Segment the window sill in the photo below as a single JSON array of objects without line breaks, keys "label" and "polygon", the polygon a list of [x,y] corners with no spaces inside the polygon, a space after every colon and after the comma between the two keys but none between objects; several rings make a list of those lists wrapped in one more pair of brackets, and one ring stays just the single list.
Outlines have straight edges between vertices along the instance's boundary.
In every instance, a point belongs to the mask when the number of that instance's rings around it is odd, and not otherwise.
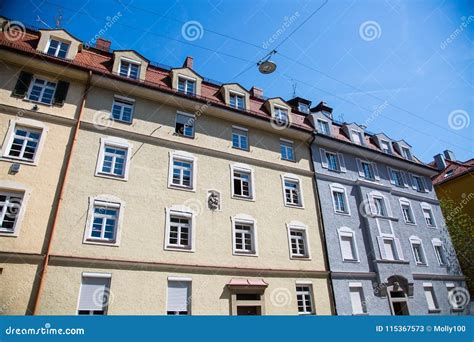
[{"label": "window sill", "polygon": [[189,136],[178,133],[177,132],[173,132],[173,135],[176,136],[185,138],[193,140],[194,138],[195,140],[195,138],[194,134],[193,136]]},{"label": "window sill", "polygon": [[286,203],[285,202],[285,207],[299,209],[305,209],[303,205],[294,205]]},{"label": "window sill", "polygon": [[19,233],[20,232],[12,232],[0,231],[0,236],[9,237],[16,237],[14,238],[18,237]]},{"label": "window sill", "polygon": [[17,163],[22,165],[37,166],[38,164],[38,162],[34,162],[28,161],[22,159],[18,159],[10,157],[0,157],[0,161],[3,161],[11,163]]},{"label": "window sill", "polygon": [[232,195],[232,199],[242,200],[251,202],[255,202],[255,199],[253,198],[248,197],[244,197],[236,195]]},{"label": "window sill", "polygon": [[339,215],[346,216],[350,217],[351,215],[350,213],[346,213],[334,211],[335,214]]},{"label": "window sill", "polygon": [[83,244],[97,245],[104,246],[115,247],[119,247],[119,243],[116,241],[111,241],[96,239],[95,239],[88,238],[83,241]]},{"label": "window sill", "polygon": [[312,259],[311,257],[307,256],[290,256],[290,260],[296,260],[307,261],[311,261]]},{"label": "window sill", "polygon": [[98,177],[110,179],[121,181],[125,181],[124,182],[128,181],[128,178],[124,177],[111,175],[98,172],[96,172],[95,176]]},{"label": "window sill", "polygon": [[430,314],[441,313],[441,309],[429,309],[428,312]]},{"label": "window sill", "polygon": [[375,214],[375,215],[373,214],[369,217],[383,219],[394,221],[398,221],[399,219],[395,217],[389,216],[384,216]]},{"label": "window sill", "polygon": [[416,266],[424,267],[428,267],[428,264],[424,263],[416,263]]},{"label": "window sill", "polygon": [[233,146],[231,146],[232,149],[246,152],[250,152],[250,150],[248,147],[247,149]]},{"label": "window sill", "polygon": [[352,316],[369,316],[369,314],[367,313],[353,313]]},{"label": "window sill", "polygon": [[181,252],[194,253],[195,251],[195,250],[191,248],[179,247],[169,246],[167,246],[163,249],[166,251],[172,251]]},{"label": "window sill", "polygon": [[376,262],[379,263],[385,263],[402,264],[409,264],[409,261],[405,260],[397,260],[381,259],[377,259]]},{"label": "window sill", "polygon": [[169,183],[168,188],[171,189],[184,191],[191,192],[196,192],[196,189],[194,188],[192,188],[181,186],[170,184]]},{"label": "window sill", "polygon": [[282,158],[280,157],[281,160],[284,161],[295,163],[296,163],[296,160],[292,159],[288,159]]},{"label": "window sill", "polygon": [[416,223],[404,222],[406,225],[415,226],[417,226]]},{"label": "window sill", "polygon": [[27,98],[23,98],[23,101],[26,102],[36,104],[42,105],[48,107],[53,107],[53,104],[51,103],[47,104],[49,103],[40,102],[40,101],[31,100]]},{"label": "window sill", "polygon": [[234,251],[233,254],[235,256],[239,256],[254,257],[258,257],[258,254],[254,253],[250,253]]},{"label": "window sill", "polygon": [[343,259],[342,261],[345,263],[360,263],[360,260],[347,260],[349,259],[345,260]]},{"label": "window sill", "polygon": [[451,312],[460,313],[458,312],[462,312],[466,309],[464,308],[451,308]]}]

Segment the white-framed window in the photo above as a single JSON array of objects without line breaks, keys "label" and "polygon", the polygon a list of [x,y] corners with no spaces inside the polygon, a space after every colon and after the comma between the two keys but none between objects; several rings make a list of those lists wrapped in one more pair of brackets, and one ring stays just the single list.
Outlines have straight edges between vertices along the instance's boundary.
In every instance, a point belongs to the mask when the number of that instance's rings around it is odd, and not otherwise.
[{"label": "white-framed window", "polygon": [[197,162],[197,158],[193,155],[189,153],[182,151],[177,151],[173,152],[170,152],[169,169],[169,187],[191,190],[195,191],[196,176]]},{"label": "white-framed window", "polygon": [[295,154],[294,150],[293,141],[288,140],[284,139],[280,139],[280,149],[281,159],[284,160],[291,161],[295,161]]},{"label": "white-framed window", "polygon": [[402,172],[402,171],[390,168],[388,168],[390,180],[391,184],[392,184],[398,187],[407,187],[407,183],[405,177],[405,176]]},{"label": "white-framed window", "polygon": [[392,152],[389,141],[385,140],[381,140],[380,142],[380,146],[382,151],[387,154],[392,154]]},{"label": "white-framed window", "polygon": [[299,207],[303,207],[302,192],[301,187],[301,183],[300,179],[296,176],[287,174],[282,176],[282,181],[284,196],[284,202],[286,206]]},{"label": "white-framed window", "polygon": [[344,172],[346,172],[346,168],[344,158],[342,153],[337,153],[329,151],[326,150],[321,148],[320,150],[321,160],[321,166],[331,171]]},{"label": "white-framed window", "polygon": [[404,158],[408,160],[412,160],[412,157],[410,149],[405,147],[401,147],[401,153]]},{"label": "white-framed window", "polygon": [[380,217],[393,217],[392,212],[388,198],[378,191],[372,191],[369,193],[367,193],[368,200],[370,207],[370,211],[372,215]]},{"label": "white-framed window", "polygon": [[307,226],[299,222],[293,221],[287,224],[288,237],[290,252],[290,258],[293,259],[310,258],[310,253],[307,232]]},{"label": "white-framed window", "polygon": [[181,136],[192,138],[194,138],[195,132],[195,116],[192,114],[180,112],[177,112],[176,116],[175,129],[175,133]]},{"label": "white-framed window", "polygon": [[51,105],[56,89],[56,83],[50,81],[45,79],[42,79],[35,77],[34,78],[30,85],[27,96],[26,98],[31,101],[36,102],[43,103],[41,104]]},{"label": "white-framed window", "polygon": [[120,242],[120,232],[123,220],[123,214],[125,206],[125,203],[115,196],[109,195],[101,195],[89,198],[89,209],[86,224],[85,236],[83,242],[89,244],[101,244],[113,246],[118,246]]},{"label": "white-framed window", "polygon": [[273,109],[274,115],[274,119],[277,123],[278,125],[283,126],[287,126],[289,123],[289,116],[288,109],[283,107],[278,106],[274,106]]},{"label": "white-framed window", "polygon": [[423,285],[424,291],[428,306],[429,311],[432,312],[436,312],[440,311],[438,303],[433,287],[432,283],[423,283]]},{"label": "white-framed window", "polygon": [[352,142],[358,145],[362,145],[363,143],[363,137],[362,133],[356,130],[351,130],[351,138]]},{"label": "white-framed window", "polygon": [[397,260],[404,260],[404,258],[400,240],[392,235],[383,235],[377,237],[382,260],[388,260],[392,261]]},{"label": "white-framed window", "polygon": [[232,147],[234,148],[248,151],[249,149],[248,134],[248,129],[240,127],[234,126],[232,126]]},{"label": "white-framed window", "polygon": [[421,239],[415,236],[411,236],[409,239],[411,245],[412,251],[416,265],[427,265],[427,261],[422,243]]},{"label": "white-framed window", "polygon": [[192,209],[184,206],[174,206],[166,209],[166,220],[165,243],[164,247],[166,250],[182,251],[195,252],[195,231],[196,223],[195,214]]},{"label": "white-framed window", "polygon": [[427,188],[423,177],[417,175],[413,175],[412,173],[412,185],[413,189],[419,192],[427,192]]},{"label": "white-framed window", "polygon": [[355,236],[355,232],[351,229],[347,227],[342,227],[338,229],[338,234],[341,252],[343,262],[344,261],[355,262],[359,260],[356,241]]},{"label": "white-framed window", "polygon": [[182,76],[178,76],[178,92],[189,95],[195,95],[196,93],[196,79]]},{"label": "white-framed window", "polygon": [[386,217],[388,216],[387,207],[386,209],[385,199],[384,197],[374,196],[373,195],[373,199],[375,207],[375,213],[377,216]]},{"label": "white-framed window", "polygon": [[376,180],[380,180],[377,167],[375,163],[366,161],[364,160],[357,159],[357,162],[359,174],[362,178],[373,181]]},{"label": "white-framed window", "polygon": [[408,200],[404,198],[400,198],[399,200],[402,216],[406,224],[416,224],[414,214],[411,206],[411,202]]},{"label": "white-framed window", "polygon": [[115,179],[128,180],[130,160],[132,153],[132,145],[127,140],[114,137],[104,137],[100,139],[100,147],[95,175],[97,176]]},{"label": "white-framed window", "polygon": [[46,49],[46,53],[49,55],[62,58],[65,58],[70,45],[70,42],[69,42],[55,38],[50,38],[48,45]]},{"label": "white-framed window", "polygon": [[422,212],[426,225],[431,228],[436,228],[436,222],[434,217],[432,208],[431,207],[428,203],[422,202],[420,205],[422,209]]},{"label": "white-framed window", "polygon": [[129,60],[121,59],[120,63],[119,72],[120,76],[122,76],[133,79],[138,79],[140,75],[140,63],[134,62]]},{"label": "white-framed window", "polygon": [[350,215],[350,211],[348,203],[348,199],[347,194],[345,189],[342,185],[336,184],[331,184],[330,187],[333,204],[335,213],[342,214]]},{"label": "white-framed window", "polygon": [[168,277],[167,296],[167,315],[191,315],[191,285],[192,283],[190,278],[178,278]]},{"label": "white-framed window", "polygon": [[350,282],[349,285],[349,290],[353,315],[362,315],[367,314],[367,308],[364,294],[363,290],[362,283],[358,282]]},{"label": "white-framed window", "polygon": [[309,114],[310,110],[310,106],[306,103],[300,102],[298,102],[298,107],[297,105],[298,111],[299,111],[303,113]]},{"label": "white-framed window", "polygon": [[296,296],[297,300],[298,312],[301,315],[311,315],[315,313],[314,308],[313,300],[312,287],[310,284],[296,283]]},{"label": "white-framed window", "polygon": [[22,209],[23,193],[19,192],[12,192],[8,191],[0,190],[0,233],[7,235],[15,235],[16,231]]},{"label": "white-framed window", "polygon": [[319,133],[326,135],[330,135],[330,127],[328,122],[324,120],[319,119],[317,120],[318,128]]},{"label": "white-framed window", "polygon": [[231,164],[231,173],[232,195],[233,198],[246,199],[255,200],[254,185],[253,169],[246,165],[242,164]]},{"label": "white-framed window", "polygon": [[43,123],[35,120],[20,118],[16,118],[11,120],[10,119],[8,130],[2,146],[1,153],[2,158],[26,163],[28,164],[37,165],[39,161],[39,157],[44,145],[44,143],[48,129]]},{"label": "white-framed window", "polygon": [[83,273],[82,278],[79,299],[77,310],[77,315],[106,315],[108,309],[111,292],[110,294],[111,274],[109,273]]},{"label": "white-framed window", "polygon": [[231,107],[244,110],[246,108],[245,103],[245,95],[243,94],[231,91],[229,93],[229,104]]},{"label": "white-framed window", "polygon": [[232,218],[232,226],[233,248],[233,255],[245,255],[258,256],[258,247],[256,227],[256,221],[249,216],[245,215],[238,215]]},{"label": "white-framed window", "polygon": [[447,265],[447,261],[445,252],[444,245],[441,240],[440,240],[436,238],[434,239],[432,239],[432,244],[434,249],[435,255],[437,259],[439,266],[445,266]]},{"label": "white-framed window", "polygon": [[111,115],[113,120],[122,122],[131,123],[133,118],[134,105],[135,101],[131,99],[119,96],[115,96],[114,99],[111,111]]}]

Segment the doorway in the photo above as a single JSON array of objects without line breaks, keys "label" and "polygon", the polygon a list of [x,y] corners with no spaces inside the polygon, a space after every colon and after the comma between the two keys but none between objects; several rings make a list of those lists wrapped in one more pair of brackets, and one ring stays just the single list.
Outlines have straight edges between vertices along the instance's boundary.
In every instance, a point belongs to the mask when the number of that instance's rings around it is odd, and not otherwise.
[{"label": "doorway", "polygon": [[261,306],[238,306],[237,309],[237,315],[261,315]]},{"label": "doorway", "polygon": [[401,302],[394,301],[396,302],[392,302],[393,314],[396,315],[409,315],[408,309],[406,301],[399,301]]}]

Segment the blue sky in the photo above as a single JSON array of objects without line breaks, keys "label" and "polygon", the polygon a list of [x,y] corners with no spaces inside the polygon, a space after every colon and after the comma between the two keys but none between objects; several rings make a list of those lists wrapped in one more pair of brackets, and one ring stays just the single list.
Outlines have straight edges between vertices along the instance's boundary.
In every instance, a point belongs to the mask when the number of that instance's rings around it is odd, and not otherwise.
[{"label": "blue sky", "polygon": [[[474,95],[474,1],[383,1],[346,1],[330,0],[303,25],[299,27],[325,1],[271,1],[265,0],[221,1],[176,1],[112,0],[108,1],[48,0],[43,1],[14,1],[2,2],[0,14],[35,27],[55,26],[55,16],[62,15],[61,26],[85,42],[89,41],[105,27],[110,18],[118,16],[103,37],[112,41],[112,49],[134,49],[152,61],[172,66],[180,66],[187,54],[195,58],[194,69],[204,76],[222,82],[236,81],[248,89],[254,85],[264,89],[264,96],[279,96],[290,100],[296,87],[296,95],[312,100],[314,104],[324,101],[334,108],[335,119],[366,124],[371,132],[383,132],[395,140],[404,139],[413,146],[415,154],[427,163],[433,156],[447,148],[453,150],[460,161],[474,157]],[[270,75],[261,75],[253,64],[278,46],[277,53],[272,58],[278,65],[276,72]],[[198,36],[183,34],[183,27],[197,28]],[[287,38],[298,27],[297,31]]]}]

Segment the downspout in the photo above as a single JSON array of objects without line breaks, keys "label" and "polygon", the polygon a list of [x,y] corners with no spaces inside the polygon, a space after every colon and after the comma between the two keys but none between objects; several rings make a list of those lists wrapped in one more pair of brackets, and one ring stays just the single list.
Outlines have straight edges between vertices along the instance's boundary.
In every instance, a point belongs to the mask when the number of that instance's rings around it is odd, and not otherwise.
[{"label": "downspout", "polygon": [[311,161],[310,165],[313,175],[315,183],[315,190],[317,198],[317,210],[319,218],[321,225],[320,233],[323,240],[323,254],[324,258],[325,266],[328,271],[328,284],[330,295],[330,302],[332,309],[333,314],[337,316],[337,309],[335,303],[335,295],[333,287],[332,278],[332,273],[330,269],[329,261],[327,252],[328,250],[327,241],[325,235],[324,222],[321,207],[321,203],[319,194],[318,190],[316,174],[314,166],[314,162],[313,153],[312,147],[316,137],[316,132],[312,131],[312,138],[309,146]]},{"label": "downspout", "polygon": [[72,140],[70,149],[66,152],[67,154],[66,167],[65,167],[63,179],[60,185],[60,189],[58,201],[54,211],[53,221],[50,234],[48,238],[46,253],[45,252],[41,271],[40,273],[39,282],[33,307],[33,315],[37,315],[44,286],[45,279],[47,272],[52,246],[52,242],[57,225],[59,212],[63,198],[68,176],[69,175],[70,165],[77,139],[87,96],[91,83],[92,71],[89,71],[86,86],[83,93],[76,124],[74,128],[73,140]]}]

